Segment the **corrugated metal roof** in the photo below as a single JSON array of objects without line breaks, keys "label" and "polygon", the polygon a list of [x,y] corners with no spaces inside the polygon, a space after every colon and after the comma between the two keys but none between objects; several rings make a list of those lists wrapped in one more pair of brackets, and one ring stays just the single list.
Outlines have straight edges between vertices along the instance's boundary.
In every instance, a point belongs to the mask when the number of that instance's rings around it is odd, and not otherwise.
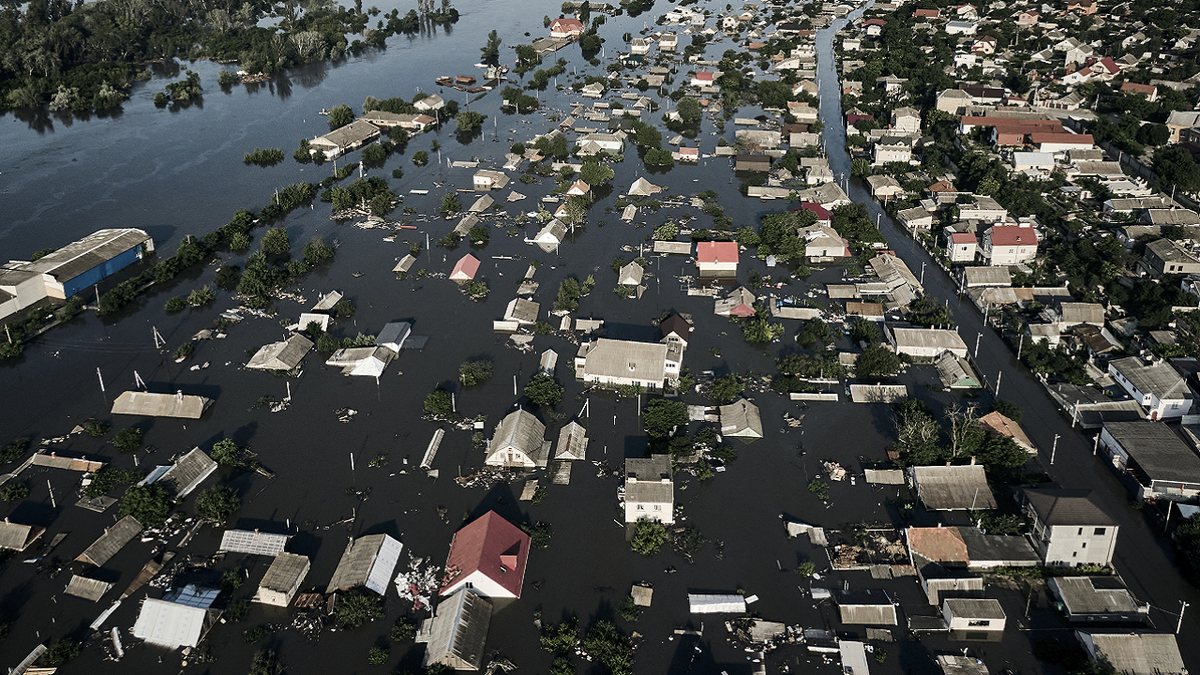
[{"label": "corrugated metal roof", "polygon": [[118,414],[157,417],[168,417],[190,419],[198,419],[213,401],[203,396],[176,394],[165,394],[146,392],[126,391],[119,395],[112,405],[111,414]]},{"label": "corrugated metal roof", "polygon": [[105,229],[97,231],[77,241],[67,245],[43,257],[27,266],[28,270],[38,273],[51,275],[60,283],[67,281],[93,268],[150,239],[149,235],[143,230],[129,228],[125,229]]},{"label": "corrugated metal roof", "polygon": [[95,602],[99,600],[112,586],[113,584],[77,575],[73,575],[65,590],[66,594],[78,597]]},{"label": "corrugated metal roof", "polygon": [[538,453],[544,441],[545,431],[545,425],[530,412],[520,409],[514,411],[501,420],[488,448],[489,455],[509,449],[517,450],[532,458]]},{"label": "corrugated metal roof", "polygon": [[310,568],[310,561],[306,556],[282,552],[275,557],[260,583],[260,587],[280,593],[287,593],[306,576]]},{"label": "corrugated metal roof", "polygon": [[918,493],[928,510],[996,509],[996,502],[988,485],[983,465],[964,466],[926,466],[914,467],[910,469],[917,485]]},{"label": "corrugated metal roof", "polygon": [[24,550],[44,532],[46,528],[9,522],[6,518],[0,525],[0,549],[10,549],[18,551]]},{"label": "corrugated metal roof", "polygon": [[673,503],[673,473],[669,454],[659,454],[644,458],[630,458],[626,460],[626,488],[625,499],[627,503]]},{"label": "corrugated metal roof", "polygon": [[646,381],[662,382],[666,378],[665,367],[669,346],[661,343],[648,343],[600,338],[591,343],[586,353],[585,365],[579,374],[585,378],[631,378]]},{"label": "corrugated metal roof", "polygon": [[1083,633],[1094,644],[1097,655],[1105,657],[1117,672],[1132,675],[1173,675],[1187,672],[1179,651],[1175,635],[1166,633],[1128,632],[1130,633]]},{"label": "corrugated metal roof", "polygon": [[585,460],[588,441],[585,428],[573,420],[561,429],[559,435],[555,452],[554,459],[577,460]]},{"label": "corrugated metal roof", "polygon": [[992,619],[1005,619],[1006,616],[998,600],[990,598],[946,598],[943,606],[950,610],[951,616],[967,618]]},{"label": "corrugated metal roof", "polygon": [[1118,579],[1110,577],[1096,578],[1084,576],[1077,577],[1056,577],[1046,580],[1065,605],[1069,613],[1074,615],[1093,614],[1129,614],[1138,612],[1138,605],[1134,598]]},{"label": "corrugated metal roof", "polygon": [[697,594],[689,593],[688,598],[690,613],[696,614],[715,613],[745,613],[747,608],[744,596],[736,594]]},{"label": "corrugated metal roof", "polygon": [[[402,546],[398,541],[385,534],[363,536],[349,543],[327,588],[327,593],[365,586],[381,595],[385,593],[387,580],[395,566]],[[376,576],[383,576],[383,585],[375,583]]]},{"label": "corrugated metal roof", "polygon": [[977,658],[955,655],[937,655],[936,658],[938,664],[942,670],[944,675],[988,675],[988,668]]},{"label": "corrugated metal roof", "polygon": [[745,399],[740,399],[729,405],[720,406],[720,414],[721,434],[725,436],[757,438],[763,438],[763,431],[758,407]]},{"label": "corrugated metal roof", "polygon": [[277,556],[285,551],[290,535],[263,532],[256,530],[246,530],[232,529],[224,531],[218,551],[270,556]]},{"label": "corrugated metal roof", "polygon": [[425,667],[437,662],[455,670],[477,670],[481,668],[492,611],[492,605],[488,600],[466,589],[463,589],[439,603],[429,623],[429,634],[424,661]]},{"label": "corrugated metal roof", "polygon": [[192,491],[206,478],[216,470],[218,464],[203,451],[198,446],[181,458],[155,482],[167,489],[175,500],[184,498]]},{"label": "corrugated metal roof", "polygon": [[886,592],[878,589],[865,589],[853,591],[840,590],[834,593],[842,622],[848,624],[871,625],[897,625],[898,621],[895,607]]},{"label": "corrugated metal roof", "polygon": [[293,370],[313,347],[313,342],[303,335],[294,334],[285,341],[270,343],[260,348],[245,366],[249,369],[274,370]]},{"label": "corrugated metal roof", "polygon": [[1023,491],[1027,501],[1036,513],[1039,520],[1047,525],[1077,526],[1081,525],[1096,526],[1114,526],[1117,522],[1103,511],[1093,497],[1091,489],[1072,489],[1028,488]]},{"label": "corrugated metal roof", "polygon": [[1172,429],[1161,423],[1144,420],[1104,422],[1104,430],[1114,438],[1151,480],[1188,482],[1195,483],[1200,482],[1200,458],[1175,433]]}]

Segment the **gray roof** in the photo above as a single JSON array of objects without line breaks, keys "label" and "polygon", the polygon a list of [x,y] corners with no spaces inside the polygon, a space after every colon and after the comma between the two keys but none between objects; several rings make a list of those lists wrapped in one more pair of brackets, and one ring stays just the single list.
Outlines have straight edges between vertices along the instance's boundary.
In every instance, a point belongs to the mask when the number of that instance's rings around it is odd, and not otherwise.
[{"label": "gray roof", "polygon": [[935,367],[938,372],[940,380],[945,387],[967,387],[976,388],[980,386],[979,378],[965,359],[947,351],[935,360]]},{"label": "gray roof", "polygon": [[394,272],[408,272],[416,261],[416,258],[410,254],[403,257],[392,270]]},{"label": "gray roof", "polygon": [[498,425],[488,449],[489,455],[506,448],[513,448],[523,453],[531,458],[535,456],[543,445],[545,433],[545,425],[531,413],[522,409],[518,409],[504,417]]},{"label": "gray roof", "polygon": [[585,460],[588,441],[585,428],[573,421],[563,427],[560,431],[556,448],[553,459],[580,460]]},{"label": "gray roof", "polygon": [[175,500],[184,498],[198,486],[201,482],[215,471],[218,464],[203,451],[197,447],[192,450],[181,458],[155,482],[167,489]]},{"label": "gray roof", "polygon": [[323,141],[341,148],[346,148],[363,143],[380,135],[379,129],[368,122],[360,120],[356,120],[348,124],[315,139],[313,141]]},{"label": "gray roof", "polygon": [[435,663],[441,663],[452,669],[461,670],[477,670],[481,668],[493,606],[487,599],[463,588],[439,603],[432,618],[427,620],[429,633],[423,665],[428,666]]},{"label": "gray roof", "polygon": [[537,321],[540,310],[540,303],[535,302],[522,298],[515,298],[508,303],[504,316],[505,320],[514,320],[525,323],[533,323]]},{"label": "gray roof", "polygon": [[1103,326],[1105,321],[1105,314],[1103,306],[1098,303],[1076,302],[1064,302],[1060,304],[1061,322],[1069,325],[1086,324],[1097,326]]},{"label": "gray roof", "polygon": [[757,438],[763,438],[763,430],[758,407],[744,398],[731,404],[720,407],[720,414],[721,434],[725,436]]},{"label": "gray roof", "polygon": [[898,625],[895,605],[885,591],[877,589],[868,590],[839,590],[834,594],[837,602],[842,623],[849,624],[884,625]]},{"label": "gray roof", "polygon": [[313,342],[305,336],[297,333],[289,337],[286,341],[276,342],[265,345],[259,349],[246,365],[247,369],[276,370],[293,370],[313,347]]},{"label": "gray roof", "polygon": [[986,665],[976,658],[956,655],[937,655],[936,658],[938,664],[942,670],[944,675],[988,675],[988,671]]},{"label": "gray roof", "polygon": [[638,262],[634,261],[627,264],[620,269],[618,273],[618,283],[625,285],[639,285],[643,281],[644,269]]},{"label": "gray roof", "polygon": [[110,260],[120,254],[150,239],[149,235],[142,229],[103,229],[65,246],[23,267],[24,269],[34,273],[51,275],[61,283],[72,279]]},{"label": "gray roof", "polygon": [[142,531],[142,526],[134,516],[130,515],[123,518],[110,528],[77,557],[77,561],[91,564],[97,566],[102,566],[125,545]]},{"label": "gray roof", "polygon": [[972,266],[963,268],[966,287],[994,286],[999,287],[1011,287],[1011,270],[1006,266]]},{"label": "gray roof", "polygon": [[22,551],[35,541],[45,531],[44,527],[20,524],[11,522],[6,518],[0,525],[0,549],[10,549],[18,551]]},{"label": "gray roof", "polygon": [[1071,615],[1098,614],[1125,614],[1138,612],[1138,604],[1117,577],[1099,577],[1079,576],[1077,577],[1054,577],[1047,580],[1051,588],[1060,599]]},{"label": "gray roof", "polygon": [[1117,672],[1132,675],[1171,675],[1187,672],[1179,651],[1175,635],[1167,633],[1154,633],[1130,632],[1128,633],[1083,633],[1095,646],[1095,651],[1109,661]]},{"label": "gray roof", "polygon": [[397,351],[403,348],[405,342],[411,333],[413,323],[405,321],[394,321],[386,324],[380,331],[375,340],[377,345],[385,346]]},{"label": "gray roof", "polygon": [[584,376],[628,378],[659,382],[663,381],[666,376],[665,368],[668,357],[679,354],[677,345],[670,345],[659,343],[648,343],[600,338],[592,342],[581,345],[580,355],[585,357],[585,364],[580,374]]},{"label": "gray roof", "polygon": [[78,597],[95,602],[97,601],[111,588],[113,584],[81,576],[76,574],[72,577],[65,590],[66,594]]},{"label": "gray roof", "polygon": [[310,562],[306,556],[285,552],[281,552],[275,557],[260,583],[260,587],[281,593],[288,593],[309,572]]},{"label": "gray roof", "polygon": [[291,535],[262,532],[258,530],[244,530],[233,529],[224,531],[221,543],[218,549],[219,552],[231,552],[255,555],[276,556],[285,551],[288,542],[291,538]]},{"label": "gray roof", "polygon": [[190,419],[198,419],[213,401],[207,397],[178,394],[165,394],[146,392],[126,391],[119,395],[113,403],[111,413],[155,417],[168,417]]},{"label": "gray roof", "polygon": [[630,458],[626,460],[626,501],[634,503],[673,503],[673,476],[670,455],[660,454],[644,458]]},{"label": "gray roof", "polygon": [[952,615],[959,617],[964,617],[986,619],[1005,619],[1006,616],[998,600],[990,598],[946,598],[943,605],[949,609]]},{"label": "gray roof", "polygon": [[189,585],[183,589],[169,593],[162,600],[148,598],[144,601],[138,618],[132,631],[135,637],[143,639],[148,643],[167,647],[172,649],[183,646],[196,646],[219,617],[221,611],[209,608],[219,593],[219,589],[204,589]]},{"label": "gray roof", "polygon": [[891,254],[882,254],[872,258],[869,262],[874,273],[883,281],[887,283],[894,283],[902,281],[919,293],[923,288],[918,279],[901,259]]},{"label": "gray roof", "polygon": [[1166,262],[1195,263],[1196,259],[1178,243],[1170,239],[1164,238],[1150,243],[1146,245],[1146,249],[1147,253],[1151,253],[1161,261]]},{"label": "gray roof", "polygon": [[918,466],[910,469],[918,488],[918,492],[927,509],[933,510],[996,509],[996,503],[987,482],[986,476],[982,465],[962,466]]},{"label": "gray roof", "polygon": [[[345,590],[361,586],[370,587],[374,584],[369,584],[375,576],[377,562],[385,564],[389,561],[383,556],[388,550],[399,546],[399,542],[385,534],[376,534],[361,537],[351,542],[343,554],[327,588],[326,593]],[[391,568],[387,570],[385,576],[389,577],[396,561],[391,561]],[[371,589],[382,594],[385,586]]]},{"label": "gray roof", "polygon": [[968,347],[957,332],[952,330],[928,328],[905,328],[898,327],[890,329],[894,336],[898,348],[932,348],[946,350],[964,350]]},{"label": "gray roof", "polygon": [[1050,526],[1108,526],[1117,525],[1115,521],[1103,511],[1092,496],[1092,490],[1086,489],[1026,488],[1024,492],[1027,501],[1042,522]]},{"label": "gray roof", "polygon": [[1148,209],[1144,215],[1143,219],[1154,225],[1195,225],[1200,223],[1200,215],[1190,209],[1176,208],[1169,209]]},{"label": "gray roof", "polygon": [[1200,458],[1168,427],[1161,423],[1144,420],[1106,422],[1103,427],[1122,447],[1151,480],[1165,481],[1200,482]]},{"label": "gray roof", "polygon": [[1014,566],[1035,565],[1040,563],[1041,559],[1025,537],[985,534],[975,527],[959,527],[958,531],[966,547],[969,565],[984,562],[1000,562],[1006,565]]}]

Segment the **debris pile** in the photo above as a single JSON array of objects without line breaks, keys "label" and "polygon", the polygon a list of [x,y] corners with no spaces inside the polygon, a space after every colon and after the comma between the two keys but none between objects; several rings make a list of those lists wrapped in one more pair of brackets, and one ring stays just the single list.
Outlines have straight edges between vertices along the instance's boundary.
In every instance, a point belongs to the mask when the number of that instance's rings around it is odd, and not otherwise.
[{"label": "debris pile", "polygon": [[801,426],[805,414],[801,414],[797,416],[793,416],[789,413],[785,412],[783,416],[784,421],[787,426],[793,428],[797,428]]},{"label": "debris pile", "polygon": [[400,598],[412,602],[412,611],[416,612],[431,606],[431,599],[436,595],[439,588],[439,576],[440,568],[436,565],[425,565],[425,558],[413,558],[411,555],[407,569],[401,569],[394,581]]},{"label": "debris pile", "polygon": [[823,465],[831,480],[836,481],[840,481],[845,480],[847,473],[843,467],[838,462],[826,461]]}]

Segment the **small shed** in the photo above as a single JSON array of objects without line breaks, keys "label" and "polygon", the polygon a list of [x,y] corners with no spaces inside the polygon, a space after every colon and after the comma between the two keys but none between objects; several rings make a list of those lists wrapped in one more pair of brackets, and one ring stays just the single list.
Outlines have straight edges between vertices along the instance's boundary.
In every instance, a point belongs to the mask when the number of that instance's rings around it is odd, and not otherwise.
[{"label": "small shed", "polygon": [[1079,576],[1075,577],[1052,577],[1047,580],[1047,586],[1059,600],[1060,608],[1065,614],[1068,621],[1076,624],[1127,623],[1144,623],[1148,617],[1149,606],[1140,606],[1118,576]]},{"label": "small shed", "polygon": [[416,262],[416,258],[413,255],[409,254],[401,258],[392,271],[396,273],[407,273]]},{"label": "small shed", "polygon": [[306,556],[284,552],[280,552],[275,558],[265,574],[253,599],[256,602],[275,606],[288,607],[309,571],[311,564]]},{"label": "small shed", "polygon": [[89,601],[96,602],[111,588],[113,584],[85,577],[76,574],[73,575],[65,590],[66,594],[82,598]]},{"label": "small shed", "polygon": [[981,386],[977,375],[966,359],[947,351],[937,358],[934,363],[940,380],[943,386],[950,389],[977,389]]},{"label": "small shed", "polygon": [[485,194],[478,198],[467,210],[471,213],[481,213],[492,207],[495,204],[495,200],[489,195]]},{"label": "small shed", "polygon": [[132,632],[134,636],[154,645],[175,649],[181,647],[195,647],[220,617],[221,611],[210,608],[221,591],[190,585],[167,594],[161,599],[145,598]]},{"label": "small shed", "polygon": [[588,441],[585,428],[573,420],[560,430],[554,456],[554,460],[585,460]]},{"label": "small shed", "polygon": [[886,592],[879,589],[865,589],[861,590],[840,590],[834,593],[842,623],[846,624],[869,625],[898,625],[896,607]]},{"label": "small shed", "polygon": [[1006,616],[998,600],[990,598],[946,598],[943,602],[942,610],[943,618],[950,631],[1003,631],[1006,623]]},{"label": "small shed", "polygon": [[531,325],[537,322],[540,311],[540,303],[521,298],[515,298],[508,303],[505,311],[504,320],[515,322],[521,325]]},{"label": "small shed", "polygon": [[869,668],[864,643],[860,641],[848,640],[839,640],[839,649],[844,675],[869,675]]},{"label": "small shed", "polygon": [[97,566],[102,566],[124,546],[141,532],[143,528],[138,520],[130,515],[123,518],[110,528],[106,529],[104,533],[77,557],[77,561]]},{"label": "small shed", "polygon": [[734,594],[697,594],[689,593],[688,598],[690,613],[695,614],[724,613],[729,614],[746,612],[746,601],[744,595]]},{"label": "small shed", "polygon": [[379,346],[387,347],[398,354],[404,346],[405,342],[410,337],[413,323],[405,321],[394,321],[385,324],[376,337],[375,344]]},{"label": "small shed", "polygon": [[937,655],[936,660],[944,675],[989,675],[987,667],[977,658],[958,655]]},{"label": "small shed", "polygon": [[241,553],[253,555],[276,556],[285,551],[291,535],[263,532],[259,530],[248,530],[232,529],[224,531],[218,552],[226,552]]},{"label": "small shed", "polygon": [[389,347],[377,346],[343,348],[333,353],[325,363],[330,366],[341,367],[343,376],[356,376],[379,377],[384,371],[389,363],[399,355]]}]

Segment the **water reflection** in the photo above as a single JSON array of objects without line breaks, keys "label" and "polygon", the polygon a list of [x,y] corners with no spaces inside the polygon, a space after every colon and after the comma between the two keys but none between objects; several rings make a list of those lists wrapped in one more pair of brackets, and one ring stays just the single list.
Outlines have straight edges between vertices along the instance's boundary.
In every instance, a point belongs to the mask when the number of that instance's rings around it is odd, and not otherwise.
[{"label": "water reflection", "polygon": [[313,88],[321,84],[325,79],[329,73],[329,62],[323,60],[304,65],[294,70],[294,74],[298,77],[300,85],[306,89]]},{"label": "water reflection", "polygon": [[149,69],[151,72],[152,76],[159,77],[170,78],[178,76],[182,71],[181,65],[173,59],[165,61],[157,61],[149,63]]},{"label": "water reflection", "polygon": [[14,117],[26,123],[30,129],[36,131],[39,135],[43,135],[47,132],[51,132],[55,131],[53,122],[47,110],[42,106],[37,108],[17,109],[13,110]]}]

